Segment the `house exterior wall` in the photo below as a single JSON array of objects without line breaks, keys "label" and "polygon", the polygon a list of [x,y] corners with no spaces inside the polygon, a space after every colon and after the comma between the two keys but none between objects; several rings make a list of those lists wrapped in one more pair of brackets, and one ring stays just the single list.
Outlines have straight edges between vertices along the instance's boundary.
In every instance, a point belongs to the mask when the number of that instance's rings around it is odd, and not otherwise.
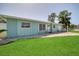
[{"label": "house exterior wall", "polygon": [[[52,32],[61,32],[62,30],[62,25],[60,24],[52,24]],[[54,26],[55,26],[55,27],[54,28]]]},{"label": "house exterior wall", "polygon": [[[47,32],[47,23],[46,26],[46,30],[42,31],[39,31],[39,24],[42,24],[38,22],[25,21],[19,20],[17,20],[17,32],[18,36],[26,35],[30,35],[41,34]],[[22,28],[21,26],[22,22],[30,23],[30,28]]]},{"label": "house exterior wall", "polygon": [[[52,24],[52,32],[57,32],[57,25],[56,24]],[[55,26],[55,27],[54,28],[54,26]]]},{"label": "house exterior wall", "polygon": [[[6,29],[8,30],[6,31],[7,32],[6,35],[7,37],[17,37],[17,36],[29,36],[29,35],[43,34],[43,33],[47,33],[47,32],[58,32],[58,31],[62,31],[63,29],[62,29],[62,25],[59,24],[51,23],[51,22],[42,22],[42,21],[36,21],[31,19],[19,18],[18,17],[12,17],[12,16],[4,16],[3,18],[5,18],[7,20],[7,23],[6,23]],[[30,23],[30,28],[23,28],[21,26],[22,25],[22,22]],[[41,31],[39,30],[39,24],[45,24],[46,25],[46,29]],[[52,24],[52,26],[50,26]],[[2,26],[0,28],[2,28]],[[48,25],[50,25],[48,26]],[[55,27],[54,27],[55,26]],[[1,35],[0,36],[1,36]]]},{"label": "house exterior wall", "polygon": [[16,19],[8,18],[7,21],[7,37],[13,37],[17,36],[17,20]]},{"label": "house exterior wall", "polygon": [[[7,37],[11,37],[24,36],[33,35],[40,34],[48,32],[47,25],[49,24],[38,22],[26,21],[27,20],[14,19],[8,18],[7,21]],[[22,22],[30,23],[30,28],[22,28],[21,26]],[[46,30],[40,31],[39,30],[39,24],[45,24],[46,26]]]},{"label": "house exterior wall", "polygon": [[62,32],[63,30],[62,25],[58,25],[58,27],[57,27],[59,32]]}]

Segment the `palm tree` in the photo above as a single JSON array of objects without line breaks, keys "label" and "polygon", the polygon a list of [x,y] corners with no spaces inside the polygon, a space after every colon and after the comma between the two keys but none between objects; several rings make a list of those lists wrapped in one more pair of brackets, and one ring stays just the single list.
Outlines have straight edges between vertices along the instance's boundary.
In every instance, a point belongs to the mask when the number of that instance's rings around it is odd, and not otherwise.
[{"label": "palm tree", "polygon": [[66,28],[67,32],[70,26],[70,22],[71,16],[70,18],[71,12],[66,11],[68,10],[64,10],[60,12],[58,16],[59,22],[59,23],[63,24],[63,27]]}]

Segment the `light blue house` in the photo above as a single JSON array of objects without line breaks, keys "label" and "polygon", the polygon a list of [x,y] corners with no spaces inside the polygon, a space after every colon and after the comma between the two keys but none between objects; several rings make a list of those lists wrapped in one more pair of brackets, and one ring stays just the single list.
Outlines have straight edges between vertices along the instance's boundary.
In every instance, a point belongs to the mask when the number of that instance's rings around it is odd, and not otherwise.
[{"label": "light blue house", "polygon": [[[10,37],[8,38],[13,37],[26,36],[35,35],[39,34],[43,34],[51,32],[58,32],[62,31],[62,24],[58,24],[47,21],[40,21],[31,19],[23,18],[12,16],[4,15],[0,15],[0,19],[3,20],[7,21],[5,22],[7,23],[2,22],[4,25],[5,23],[6,31],[7,29],[6,33],[6,37]],[[52,28],[51,29],[50,24],[52,24]],[[0,26],[4,26],[2,25],[0,25]],[[0,24],[1,24],[1,23],[0,22]],[[3,35],[4,35],[4,34],[3,33]]]}]

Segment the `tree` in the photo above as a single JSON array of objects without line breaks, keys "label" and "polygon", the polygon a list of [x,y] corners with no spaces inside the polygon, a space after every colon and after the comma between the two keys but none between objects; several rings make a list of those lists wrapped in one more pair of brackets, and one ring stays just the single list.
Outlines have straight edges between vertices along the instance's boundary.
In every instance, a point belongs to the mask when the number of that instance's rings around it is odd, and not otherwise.
[{"label": "tree", "polygon": [[59,23],[63,24],[63,27],[66,28],[67,32],[70,26],[70,22],[71,16],[70,18],[71,12],[66,11],[68,10],[64,10],[60,12],[58,16],[59,22]]},{"label": "tree", "polygon": [[71,24],[70,27],[71,30],[77,28],[77,25],[73,24]]},{"label": "tree", "polygon": [[48,15],[48,21],[52,22],[50,25],[50,30],[51,28],[50,32],[52,32],[52,23],[55,23],[56,13],[50,13],[52,14]]},{"label": "tree", "polygon": [[50,21],[54,23],[55,22],[56,14],[57,13],[50,13],[52,14],[48,15],[48,21]]}]

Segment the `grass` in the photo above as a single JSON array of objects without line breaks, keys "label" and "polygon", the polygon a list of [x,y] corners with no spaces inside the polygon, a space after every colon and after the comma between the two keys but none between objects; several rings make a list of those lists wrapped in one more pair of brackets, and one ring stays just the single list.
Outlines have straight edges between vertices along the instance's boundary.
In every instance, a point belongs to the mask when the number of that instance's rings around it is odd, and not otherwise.
[{"label": "grass", "polygon": [[0,56],[79,56],[79,36],[69,36],[67,37],[59,37],[45,38],[27,38],[29,39],[23,38],[21,40],[21,37],[18,41],[17,39],[16,41],[5,45],[1,45],[0,48]]},{"label": "grass", "polygon": [[68,32],[79,33],[79,31],[71,30]]}]

